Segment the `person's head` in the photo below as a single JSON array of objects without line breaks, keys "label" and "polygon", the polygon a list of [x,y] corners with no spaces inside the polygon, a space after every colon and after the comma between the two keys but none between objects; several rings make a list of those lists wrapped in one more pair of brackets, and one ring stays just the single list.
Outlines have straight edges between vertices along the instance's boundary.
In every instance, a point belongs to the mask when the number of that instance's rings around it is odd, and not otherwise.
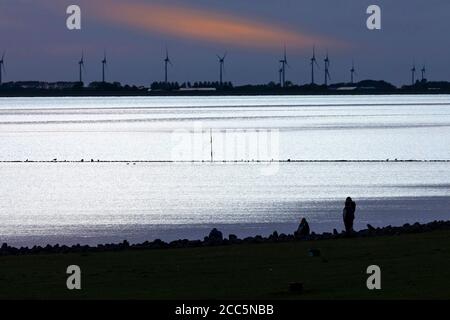
[{"label": "person's head", "polygon": [[345,203],[347,205],[351,203],[352,202],[352,198],[351,197],[347,197]]},{"label": "person's head", "polygon": [[301,224],[302,224],[306,223],[306,219],[304,218],[301,219]]}]

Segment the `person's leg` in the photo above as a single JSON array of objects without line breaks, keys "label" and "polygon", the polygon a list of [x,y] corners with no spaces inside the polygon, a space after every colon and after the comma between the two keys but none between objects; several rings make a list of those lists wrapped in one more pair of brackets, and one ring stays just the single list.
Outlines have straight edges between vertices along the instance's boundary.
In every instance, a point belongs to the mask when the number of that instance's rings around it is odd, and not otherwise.
[{"label": "person's leg", "polygon": [[351,235],[353,232],[353,219],[348,219],[344,221],[345,226],[347,235]]},{"label": "person's leg", "polygon": [[350,221],[348,219],[344,219],[344,223],[346,232],[348,234],[350,231]]}]

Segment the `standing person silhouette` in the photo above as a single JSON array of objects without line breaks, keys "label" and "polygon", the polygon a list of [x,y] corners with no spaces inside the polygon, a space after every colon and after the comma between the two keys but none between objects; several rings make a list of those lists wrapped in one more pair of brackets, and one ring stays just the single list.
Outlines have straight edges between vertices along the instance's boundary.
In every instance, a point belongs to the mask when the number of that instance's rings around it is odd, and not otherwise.
[{"label": "standing person silhouette", "polygon": [[356,205],[356,204],[352,199],[351,197],[347,197],[346,201],[345,202],[345,206],[343,210],[343,218],[346,231],[347,235],[350,235],[353,231],[353,225],[355,217]]}]

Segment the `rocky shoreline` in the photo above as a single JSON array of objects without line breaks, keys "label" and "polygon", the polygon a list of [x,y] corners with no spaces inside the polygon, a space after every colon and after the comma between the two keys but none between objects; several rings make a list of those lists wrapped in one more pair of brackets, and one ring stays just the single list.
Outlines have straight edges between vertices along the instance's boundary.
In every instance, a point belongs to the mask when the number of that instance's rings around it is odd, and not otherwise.
[{"label": "rocky shoreline", "polygon": [[157,239],[151,242],[147,241],[139,244],[131,244],[126,240],[121,243],[113,244],[101,244],[96,246],[82,245],[77,245],[69,246],[56,244],[56,245],[25,247],[18,248],[12,247],[5,243],[0,247],[0,256],[16,255],[48,254],[87,253],[112,251],[131,250],[169,249],[180,248],[190,248],[212,246],[221,246],[245,244],[277,243],[299,241],[310,241],[325,240],[345,238],[357,238],[387,236],[392,236],[404,234],[421,233],[442,230],[450,230],[450,221],[435,221],[423,224],[417,223],[412,224],[407,224],[397,227],[389,226],[378,228],[373,227],[369,224],[366,229],[353,232],[350,236],[343,231],[339,233],[335,228],[332,233],[327,232],[320,234],[312,232],[308,235],[286,234],[275,231],[267,237],[260,236],[248,237],[241,239],[231,233],[228,237],[223,237],[222,233],[217,229],[213,229],[208,236],[201,240],[188,240],[186,239],[167,242]]}]

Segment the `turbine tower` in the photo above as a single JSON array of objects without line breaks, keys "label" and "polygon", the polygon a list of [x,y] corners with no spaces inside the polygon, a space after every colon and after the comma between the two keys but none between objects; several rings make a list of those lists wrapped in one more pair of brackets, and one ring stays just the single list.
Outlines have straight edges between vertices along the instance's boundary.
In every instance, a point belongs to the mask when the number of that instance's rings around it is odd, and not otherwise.
[{"label": "turbine tower", "polygon": [[315,47],[313,47],[313,55],[311,59],[311,84],[314,84],[314,66],[317,65],[315,66],[319,67],[317,63],[317,61],[315,55]]},{"label": "turbine tower", "polygon": [[426,68],[424,64],[421,70],[421,79],[423,83],[425,80]]},{"label": "turbine tower", "polygon": [[414,61],[411,71],[412,75],[412,85],[416,84],[415,83],[415,80],[416,66]]},{"label": "turbine tower", "polygon": [[355,83],[354,82],[355,69],[354,65],[354,61],[352,59],[352,66],[350,71],[351,73],[351,84]]},{"label": "turbine tower", "polygon": [[165,84],[169,83],[168,82],[168,65],[170,64],[172,67],[172,63],[169,57],[168,49],[166,47],[166,56],[164,60],[165,70]]},{"label": "turbine tower", "polygon": [[282,85],[282,79],[283,69],[280,67],[278,71],[279,77],[279,82],[281,88]]},{"label": "turbine tower", "polygon": [[285,87],[286,81],[286,67],[288,64],[287,59],[286,46],[284,49],[284,55],[282,59],[282,60],[278,61],[281,63],[281,70],[280,68],[281,74],[281,80],[280,82],[282,87]]},{"label": "turbine tower", "polygon": [[79,82],[81,83],[83,82],[83,78],[84,62],[84,52],[82,52],[81,58],[79,62],[78,61],[79,67]]},{"label": "turbine tower", "polygon": [[327,51],[326,58],[324,59],[325,69],[325,79],[324,83],[326,87],[328,84],[328,80],[332,80],[331,79],[329,71],[330,62],[328,53]]},{"label": "turbine tower", "polygon": [[101,60],[102,66],[102,82],[105,83],[105,70],[107,66],[107,62],[106,51],[104,53],[104,57],[102,61]]},{"label": "turbine tower", "polygon": [[3,82],[3,73],[6,72],[5,65],[5,57],[6,53],[4,52],[3,52],[0,62],[0,84],[4,83]]},{"label": "turbine tower", "polygon": [[223,76],[225,64],[225,61],[227,54],[226,52],[222,57],[218,55],[217,56],[219,60],[219,70],[220,68],[219,77],[219,81],[221,87],[223,83]]}]

